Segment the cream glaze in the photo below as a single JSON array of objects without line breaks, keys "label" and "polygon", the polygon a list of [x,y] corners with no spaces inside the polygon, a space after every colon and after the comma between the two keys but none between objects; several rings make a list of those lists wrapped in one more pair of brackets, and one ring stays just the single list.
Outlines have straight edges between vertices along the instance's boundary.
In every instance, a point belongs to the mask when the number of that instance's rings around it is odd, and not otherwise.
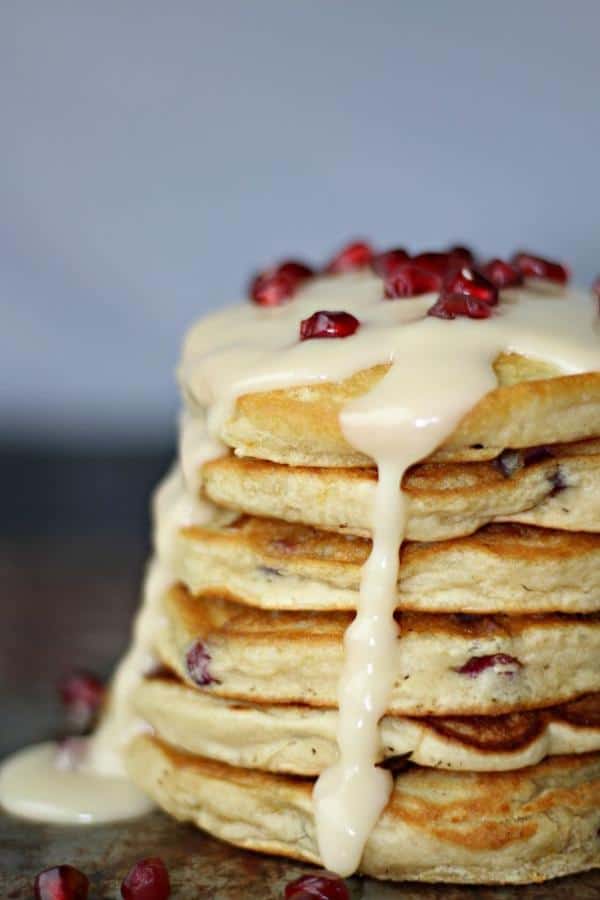
[{"label": "cream glaze", "polygon": [[76,825],[93,824],[137,817],[147,812],[153,805],[146,795],[124,777],[96,774],[82,768],[75,757],[71,763],[65,763],[66,754],[51,741],[27,748],[15,754],[6,761],[0,770],[0,796],[3,807],[12,814],[37,821]]},{"label": "cream glaze", "polygon": [[[448,437],[460,420],[496,383],[491,366],[498,353],[510,351],[551,362],[566,374],[600,369],[598,316],[591,296],[539,283],[503,292],[501,304],[490,319],[445,321],[425,316],[435,296],[383,301],[381,280],[367,273],[314,279],[290,303],[270,310],[246,303],[205,319],[192,329],[184,348],[180,377],[186,404],[180,443],[181,468],[170,475],[157,495],[155,547],[159,562],[152,567],[131,648],[114,677],[108,710],[87,754],[87,771],[109,774],[122,771],[118,748],[142,725],[135,717],[130,695],[151,662],[152,636],[160,625],[159,597],[171,579],[169,564],[171,537],[179,526],[209,521],[217,512],[197,499],[202,463],[224,451],[217,437],[237,398],[245,393],[338,379],[380,363],[391,362],[391,369],[371,393],[349,405],[341,414],[341,426],[350,444],[374,457],[380,472],[373,513],[373,551],[363,570],[360,607],[346,638],[346,663],[340,686],[339,759],[319,780],[314,795],[321,858],[326,866],[346,875],[357,869],[365,842],[389,796],[391,778],[373,765],[379,755],[379,720],[390,690],[389,650],[397,640],[393,614],[399,549],[403,536],[405,499],[399,486],[407,468],[433,451]],[[356,334],[343,340],[298,341],[299,322],[319,309],[351,311],[362,323]],[[0,801],[7,803],[10,762],[0,783]]]}]

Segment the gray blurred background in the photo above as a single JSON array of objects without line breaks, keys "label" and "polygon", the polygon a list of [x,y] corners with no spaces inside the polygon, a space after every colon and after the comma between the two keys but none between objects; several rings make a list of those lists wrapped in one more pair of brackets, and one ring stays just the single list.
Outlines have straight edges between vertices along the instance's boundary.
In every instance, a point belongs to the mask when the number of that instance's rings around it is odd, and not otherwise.
[{"label": "gray blurred background", "polygon": [[456,239],[501,255],[521,245],[570,262],[580,280],[588,283],[600,268],[600,4],[595,0],[453,0],[371,0],[171,0],[105,0],[101,4],[70,0],[4,0],[0,4],[0,273],[1,284],[0,409],[3,455],[4,528],[64,528],[92,527],[95,521],[132,527],[131,508],[138,523],[148,485],[165,463],[173,440],[177,398],[173,374],[183,329],[200,314],[238,296],[251,270],[285,254],[321,260],[349,237],[368,236],[378,243],[423,248]]}]

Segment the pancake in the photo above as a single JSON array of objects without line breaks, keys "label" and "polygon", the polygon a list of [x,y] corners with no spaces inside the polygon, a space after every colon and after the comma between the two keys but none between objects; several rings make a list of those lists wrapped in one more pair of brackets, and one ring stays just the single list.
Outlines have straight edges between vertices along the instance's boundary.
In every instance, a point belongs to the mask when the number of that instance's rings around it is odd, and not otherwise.
[{"label": "pancake", "polygon": [[[468,534],[495,520],[523,520],[529,523],[575,531],[600,532],[600,442],[594,440],[588,445],[563,446],[551,456],[518,469],[509,476],[495,463],[427,463],[413,467],[404,479],[403,488],[409,500],[406,538],[418,541],[442,540]],[[207,496],[216,504],[248,514],[279,519],[362,536],[369,536],[377,475],[374,469],[329,469],[286,466],[264,461],[226,456],[207,463],[202,468],[203,487]]]},{"label": "pancake", "polygon": [[[402,548],[397,604],[399,608],[432,612],[502,613],[513,614],[554,612],[583,613],[600,611],[600,535],[567,532],[516,525],[489,525],[470,536],[433,543],[405,543]],[[371,542],[361,537],[320,531],[310,527],[244,515],[227,527],[186,527],[175,536],[173,571],[192,593],[210,592],[234,597],[248,605],[270,609],[313,610],[356,609],[361,569],[371,549]]]},{"label": "pancake", "polygon": [[[550,443],[570,442],[600,435],[600,372],[566,376],[552,365],[514,354],[501,354],[494,365],[499,387],[485,396],[463,419],[455,431],[435,455],[438,460],[468,461],[495,457],[505,448],[521,448]],[[232,414],[221,429],[220,438],[239,454],[291,465],[342,467],[370,466],[374,460],[353,448],[345,439],[339,423],[339,414],[346,404],[372,390],[388,371],[389,365],[381,365],[358,372],[344,380],[248,394],[239,398]]]},{"label": "pancake", "polygon": [[[434,615],[408,613],[397,614],[402,639],[397,641],[393,668],[396,673],[388,709],[392,714],[419,715],[493,715],[561,703],[600,689],[600,616],[554,616],[534,617]],[[221,696],[258,702],[291,703],[335,707],[343,656],[343,635],[353,616],[343,612],[276,612],[253,609],[218,598],[194,597],[179,585],[164,596],[164,622],[155,639],[155,648],[162,663],[191,685]]]},{"label": "pancake", "polygon": [[[180,750],[237,766],[315,777],[337,758],[336,729],[337,716],[334,710],[295,706],[250,704],[227,700],[196,691],[171,678],[155,677],[144,680],[135,691],[134,705],[138,713],[164,742]],[[472,771],[495,771],[517,769],[535,764],[547,756],[600,751],[600,694],[594,694],[569,704],[548,709],[495,717],[432,718],[385,717],[380,724],[384,758],[392,769],[398,761],[409,761],[423,766]]]},{"label": "pancake", "polygon": [[[412,767],[396,776],[393,794],[366,845],[360,867],[362,873],[384,879],[476,883],[517,883],[543,880],[600,866],[600,754],[554,757],[528,769],[507,773],[459,773]],[[183,754],[144,734],[134,739],[125,751],[130,777],[164,809],[177,819],[194,823],[217,837],[243,848],[319,863],[311,798],[312,781],[233,767],[201,757]]]}]

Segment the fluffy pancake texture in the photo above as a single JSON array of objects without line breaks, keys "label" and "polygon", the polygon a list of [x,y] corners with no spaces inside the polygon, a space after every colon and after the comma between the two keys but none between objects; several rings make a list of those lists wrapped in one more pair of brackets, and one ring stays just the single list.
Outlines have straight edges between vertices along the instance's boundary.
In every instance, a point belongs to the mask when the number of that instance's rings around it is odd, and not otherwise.
[{"label": "fluffy pancake texture", "polygon": [[[505,448],[517,448],[579,440],[600,435],[600,373],[591,373],[565,376],[551,365],[515,354],[500,354],[494,367],[499,387],[487,395],[465,417],[451,436],[435,455],[437,459],[460,460],[487,459],[496,456]],[[221,439],[239,454],[292,465],[343,467],[370,466],[374,460],[356,450],[346,441],[339,423],[339,414],[346,404],[369,392],[387,373],[389,366],[381,365],[357,373],[337,383],[322,383],[278,390],[247,394],[239,398],[232,415],[221,429]]]},{"label": "fluffy pancake texture", "polygon": [[[376,274],[387,257],[345,275],[314,275],[295,262],[264,272],[252,285],[252,302],[216,314],[194,326],[187,338],[179,374],[185,403],[180,432],[180,460],[157,497],[156,556],[131,655],[137,669],[128,682],[131,718],[148,729],[129,730],[125,756],[132,778],[168,812],[240,847],[320,862],[345,875],[355,870],[385,879],[478,883],[539,881],[600,865],[600,370],[600,325],[593,296],[537,278],[497,292],[462,247],[428,260],[446,267],[441,294],[402,297]],[[566,269],[542,260],[553,280],[566,279]]]},{"label": "fluffy pancake texture", "polygon": [[[401,549],[397,608],[429,612],[504,613],[513,614],[556,612],[579,613],[600,611],[600,535],[559,531],[512,524],[486,526],[469,536],[433,543],[406,542]],[[176,536],[173,565],[176,576],[194,593],[217,593],[256,607],[286,610],[351,610],[357,607],[361,570],[371,549],[371,541],[361,537],[321,531],[303,525],[243,515],[229,526],[199,526],[182,529]]]},{"label": "fluffy pancake texture", "polygon": [[[520,469],[508,478],[495,463],[423,463],[409,471],[402,486],[409,500],[406,538],[418,541],[442,540],[468,534],[495,520],[518,521],[576,531],[600,532],[600,446],[596,440],[589,445],[562,446],[555,455]],[[252,515],[279,519],[369,537],[371,529],[371,515],[377,474],[373,469],[315,468],[287,466],[258,460],[227,456],[204,464],[202,471],[204,492],[214,503]]]},{"label": "fluffy pancake texture", "polygon": [[[312,708],[305,705],[264,705],[232,701],[196,691],[173,678],[148,678],[136,689],[135,704],[137,712],[168,745],[191,754],[205,756],[236,766],[315,777],[336,760],[336,715],[333,710]],[[563,706],[496,717],[426,718],[386,717],[381,722],[382,756],[390,767],[408,760],[418,765],[459,770],[482,771],[510,770],[532,765],[551,755],[576,754],[600,750],[600,695],[594,694]]]},{"label": "fluffy pancake texture", "polygon": [[[550,616],[534,617],[436,615],[405,613],[397,616],[401,638],[396,643],[394,667],[396,674],[388,708],[392,714],[419,715],[492,715],[565,702],[588,692],[600,690],[600,616]],[[206,666],[204,689],[221,696],[268,703],[305,703],[312,706],[335,707],[343,656],[343,635],[352,618],[348,613],[294,613],[253,609],[215,597],[193,597],[181,586],[172,589],[164,598],[165,625],[156,638],[156,650],[162,662],[190,685],[197,686],[187,662],[190,649],[200,643]]]},{"label": "fluffy pancake texture", "polygon": [[[600,755],[592,754],[579,757],[554,757],[533,767],[509,773],[459,773],[412,767],[396,776],[393,794],[366,845],[359,870],[377,878],[480,883],[537,881],[591,868],[600,864]],[[242,847],[319,863],[311,798],[312,782],[302,779],[229,766],[206,758],[181,753],[148,735],[136,737],[125,751],[129,774],[161,807],[179,820],[192,822],[220,838]]]}]

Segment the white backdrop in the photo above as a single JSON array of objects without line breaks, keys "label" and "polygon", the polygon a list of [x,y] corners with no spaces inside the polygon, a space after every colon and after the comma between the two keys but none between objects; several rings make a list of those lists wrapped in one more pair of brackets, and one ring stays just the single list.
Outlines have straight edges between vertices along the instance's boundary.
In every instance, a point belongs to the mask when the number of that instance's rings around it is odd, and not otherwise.
[{"label": "white backdrop", "polygon": [[0,283],[1,296],[0,407],[3,434],[57,441],[157,440],[170,429],[177,399],[172,374],[183,328],[200,313],[236,297],[252,268],[289,253],[319,260],[349,236],[371,236],[379,242],[421,247],[457,239],[500,254],[522,245],[568,260],[584,282],[600,270],[600,4],[594,0],[437,0],[217,0],[106,0],[102,2],[3,0],[0,4]]}]

